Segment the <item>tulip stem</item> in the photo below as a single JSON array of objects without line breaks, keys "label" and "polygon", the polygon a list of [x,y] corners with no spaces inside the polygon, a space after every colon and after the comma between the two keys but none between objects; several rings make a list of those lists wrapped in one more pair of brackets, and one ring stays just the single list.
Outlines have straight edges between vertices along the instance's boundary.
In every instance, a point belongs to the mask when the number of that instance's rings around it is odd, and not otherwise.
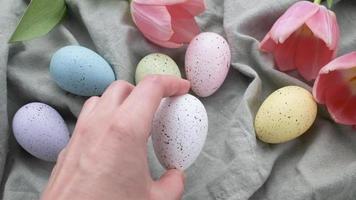
[{"label": "tulip stem", "polygon": [[316,4],[320,4],[321,2],[321,0],[314,0],[315,5]]}]

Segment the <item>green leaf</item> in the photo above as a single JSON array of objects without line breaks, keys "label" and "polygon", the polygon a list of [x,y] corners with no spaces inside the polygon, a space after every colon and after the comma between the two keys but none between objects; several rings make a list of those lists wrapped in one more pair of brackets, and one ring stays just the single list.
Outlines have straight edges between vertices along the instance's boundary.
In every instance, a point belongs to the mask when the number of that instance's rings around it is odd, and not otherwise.
[{"label": "green leaf", "polygon": [[322,0],[314,0],[315,5],[316,4],[319,4],[320,5]]},{"label": "green leaf", "polygon": [[327,0],[327,4],[329,8],[331,8],[333,4],[333,0]]},{"label": "green leaf", "polygon": [[65,0],[32,0],[29,5],[21,19],[14,33],[13,33],[9,42],[14,42],[28,40],[47,34],[51,30],[58,24],[65,15],[66,9]]}]

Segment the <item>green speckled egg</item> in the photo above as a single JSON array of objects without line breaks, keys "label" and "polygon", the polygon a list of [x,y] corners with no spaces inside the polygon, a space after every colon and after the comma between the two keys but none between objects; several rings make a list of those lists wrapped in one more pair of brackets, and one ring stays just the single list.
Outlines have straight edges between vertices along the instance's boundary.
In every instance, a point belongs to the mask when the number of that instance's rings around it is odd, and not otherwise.
[{"label": "green speckled egg", "polygon": [[135,80],[137,85],[145,76],[152,74],[173,75],[181,78],[181,74],[179,69],[175,61],[168,56],[163,54],[157,53],[153,53],[144,57],[138,64],[136,69]]},{"label": "green speckled egg", "polygon": [[309,91],[297,86],[288,86],[277,90],[267,97],[260,107],[256,115],[255,122],[255,130],[258,138],[267,143],[282,143],[296,138],[306,132],[311,127],[315,120],[317,113],[317,105]]}]

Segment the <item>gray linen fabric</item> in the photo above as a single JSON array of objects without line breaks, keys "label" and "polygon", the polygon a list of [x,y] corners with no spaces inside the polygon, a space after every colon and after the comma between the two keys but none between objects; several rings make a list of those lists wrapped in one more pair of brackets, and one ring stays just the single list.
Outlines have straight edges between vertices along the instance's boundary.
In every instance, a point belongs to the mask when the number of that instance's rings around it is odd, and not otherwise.
[{"label": "gray linen fabric", "polygon": [[[348,200],[356,200],[356,135],[351,128],[334,124],[324,108],[320,106],[317,120],[311,129],[302,137],[287,143],[276,145],[265,144],[256,139],[253,124],[255,114],[263,99],[274,90],[287,85],[297,85],[310,89],[310,85],[303,83],[294,73],[290,76],[274,69],[271,56],[258,52],[258,43],[268,31],[273,23],[295,0],[224,0],[207,0],[207,11],[197,18],[202,30],[220,33],[227,38],[232,50],[232,67],[224,84],[213,96],[201,99],[207,109],[209,118],[209,133],[203,151],[197,160],[187,171],[187,180],[184,199],[267,200],[307,200],[311,199]],[[1,195],[4,200],[33,200],[38,198],[49,177],[53,164],[38,160],[24,151],[15,141],[11,129],[12,117],[18,108],[28,102],[39,101],[49,104],[59,111],[72,131],[85,98],[76,96],[59,89],[49,76],[48,66],[52,54],[60,47],[71,44],[78,44],[95,50],[111,64],[118,78],[132,82],[134,78],[135,66],[142,57],[152,52],[161,52],[172,56],[183,68],[185,48],[174,50],[160,48],[146,41],[132,23],[127,2],[118,0],[68,0],[68,14],[62,24],[45,36],[31,41],[8,45],[7,41],[28,2],[19,0],[0,0],[0,157]],[[341,43],[339,55],[356,49],[356,0],[341,0],[334,7],[341,29]],[[158,178],[164,171],[155,157],[151,143],[148,143],[149,162],[153,178]]]}]

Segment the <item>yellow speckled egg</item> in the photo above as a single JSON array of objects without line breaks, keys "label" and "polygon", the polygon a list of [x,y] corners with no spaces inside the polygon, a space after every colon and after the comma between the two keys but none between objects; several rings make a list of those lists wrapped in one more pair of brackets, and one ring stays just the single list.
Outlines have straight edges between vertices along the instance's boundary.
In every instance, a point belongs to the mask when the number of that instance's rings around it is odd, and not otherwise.
[{"label": "yellow speckled egg", "polygon": [[293,139],[305,133],[312,125],[315,120],[317,113],[317,105],[310,92],[300,87],[294,86],[287,86],[277,90],[267,97],[267,98],[262,104],[257,113],[255,120],[255,130],[258,138],[267,143],[282,143]]}]

